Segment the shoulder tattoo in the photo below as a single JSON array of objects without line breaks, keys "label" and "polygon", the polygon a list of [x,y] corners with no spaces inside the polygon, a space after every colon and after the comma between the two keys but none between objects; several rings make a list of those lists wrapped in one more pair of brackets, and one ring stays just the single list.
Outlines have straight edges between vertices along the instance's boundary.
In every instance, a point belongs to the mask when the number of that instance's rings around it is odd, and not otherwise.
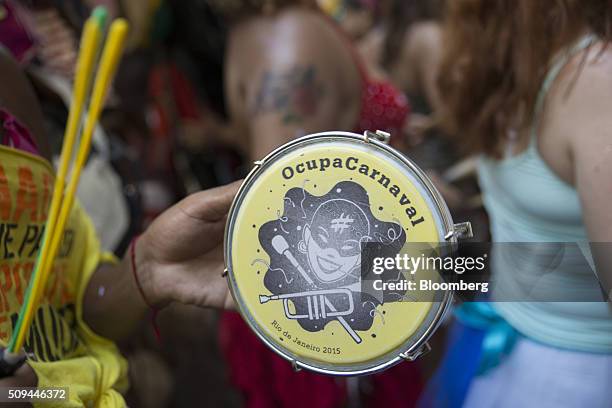
[{"label": "shoulder tattoo", "polygon": [[289,69],[281,70],[266,70],[261,77],[256,95],[250,110],[254,114],[263,114],[276,113],[281,115],[283,123],[287,124],[296,123],[301,123],[306,117],[316,115],[320,101],[325,89],[317,75],[317,69],[312,65],[297,65]]}]

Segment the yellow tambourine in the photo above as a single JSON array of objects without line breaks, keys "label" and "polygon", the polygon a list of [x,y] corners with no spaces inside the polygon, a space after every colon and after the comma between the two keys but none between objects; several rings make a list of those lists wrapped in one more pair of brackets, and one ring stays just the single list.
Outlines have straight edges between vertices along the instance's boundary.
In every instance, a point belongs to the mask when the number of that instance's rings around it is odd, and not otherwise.
[{"label": "yellow tambourine", "polygon": [[463,230],[453,224],[449,211],[440,194],[422,171],[402,154],[385,144],[388,134],[381,132],[367,132],[363,135],[345,132],[325,132],[302,137],[284,145],[257,162],[241,187],[230,210],[225,239],[225,256],[229,286],[240,312],[255,333],[273,350],[293,363],[294,367],[335,375],[352,375],[367,374],[387,368],[403,360],[413,360],[429,348],[427,341],[439,324],[451,301],[452,293],[445,292],[411,301],[406,290],[378,291],[363,283],[372,281],[372,270],[362,262],[364,248],[372,248],[389,259],[401,254],[410,243],[449,243],[452,247]]}]

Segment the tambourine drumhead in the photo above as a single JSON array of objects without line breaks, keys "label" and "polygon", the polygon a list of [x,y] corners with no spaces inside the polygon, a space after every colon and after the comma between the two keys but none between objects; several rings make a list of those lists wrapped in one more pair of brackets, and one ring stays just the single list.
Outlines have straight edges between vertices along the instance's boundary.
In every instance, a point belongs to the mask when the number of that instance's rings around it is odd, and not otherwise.
[{"label": "tambourine drumhead", "polygon": [[259,162],[243,183],[230,211],[225,240],[225,254],[230,288],[240,312],[257,335],[275,351],[298,366],[326,374],[351,375],[371,373],[416,355],[440,320],[450,300],[450,294],[419,302],[403,301],[362,291],[361,281],[365,272],[361,267],[361,249],[365,242],[380,244],[388,256],[398,253],[407,242],[444,242],[453,226],[448,210],[430,181],[414,164],[392,148],[362,135],[343,132],[327,132],[303,137],[281,147]]}]

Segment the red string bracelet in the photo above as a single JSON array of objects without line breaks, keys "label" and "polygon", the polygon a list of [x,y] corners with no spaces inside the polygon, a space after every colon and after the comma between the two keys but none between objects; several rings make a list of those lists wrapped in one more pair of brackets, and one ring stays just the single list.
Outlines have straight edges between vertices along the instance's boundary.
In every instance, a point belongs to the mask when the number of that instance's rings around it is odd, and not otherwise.
[{"label": "red string bracelet", "polygon": [[139,279],[137,272],[136,264],[135,259],[135,247],[139,237],[137,234],[131,241],[129,250],[130,252],[131,267],[135,282],[137,287],[144,302],[152,312],[151,317],[151,322],[154,332],[156,338],[158,342],[161,342],[161,337],[159,328],[157,322],[158,309],[151,304],[148,300],[145,294]]}]

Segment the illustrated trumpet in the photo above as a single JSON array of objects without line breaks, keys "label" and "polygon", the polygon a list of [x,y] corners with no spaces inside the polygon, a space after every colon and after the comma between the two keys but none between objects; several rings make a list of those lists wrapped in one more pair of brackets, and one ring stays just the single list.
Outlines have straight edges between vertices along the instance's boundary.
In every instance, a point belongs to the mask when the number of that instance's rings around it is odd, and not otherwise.
[{"label": "illustrated trumpet", "polygon": [[[282,300],[286,317],[290,319],[304,319],[315,320],[348,315],[352,314],[354,310],[354,304],[352,294],[349,289],[341,288],[336,289],[315,290],[277,295],[260,295],[259,298],[261,304],[274,300]],[[308,314],[304,314],[292,313],[289,308],[289,301],[299,298],[307,298]],[[338,311],[330,301],[327,296],[332,295],[340,295],[345,296],[348,301],[348,307],[344,310]]]},{"label": "illustrated trumpet", "polygon": [[[260,295],[259,298],[261,304],[274,300],[282,300],[285,314],[288,319],[304,319],[315,320],[335,317],[356,343],[361,343],[362,340],[356,332],[346,321],[343,316],[352,314],[354,310],[354,303],[352,293],[349,289],[343,288],[330,289],[306,291],[279,295]],[[289,308],[289,301],[303,297],[307,298],[308,314],[304,314],[292,313]],[[327,296],[340,295],[346,296],[348,303],[348,308],[339,312]]]}]

